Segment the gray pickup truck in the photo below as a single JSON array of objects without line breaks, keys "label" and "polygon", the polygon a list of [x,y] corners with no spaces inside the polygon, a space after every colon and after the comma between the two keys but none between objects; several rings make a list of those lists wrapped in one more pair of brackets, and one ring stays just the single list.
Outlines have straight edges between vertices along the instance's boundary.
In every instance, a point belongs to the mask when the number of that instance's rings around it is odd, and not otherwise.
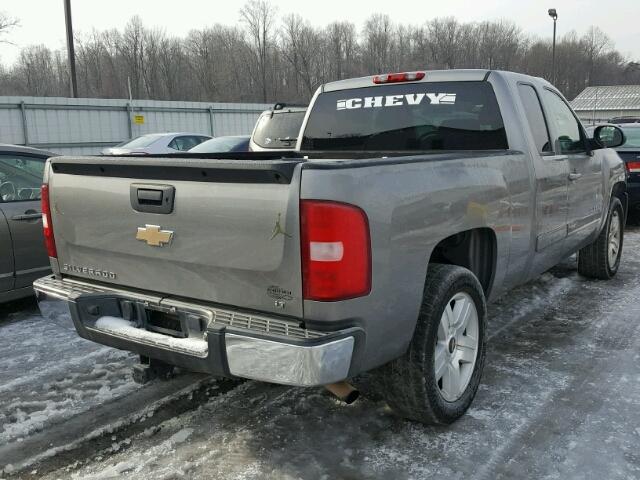
[{"label": "gray pickup truck", "polygon": [[578,252],[578,272],[588,277],[608,279],[616,273],[620,261],[627,201],[624,165],[612,147],[625,139],[617,127],[608,125],[589,138],[565,100],[552,85],[541,79],[502,71],[456,70],[400,73],[338,81],[320,86],[306,114],[295,151],[213,154],[196,157],[60,157],[49,159],[42,194],[46,242],[54,274],[34,282],[43,315],[58,319],[70,316],[79,335],[96,342],[135,352],[149,363],[160,362],[211,374],[299,386],[333,385],[367,371],[397,415],[427,423],[449,424],[463,414],[475,396],[484,363],[488,328],[486,303]]}]

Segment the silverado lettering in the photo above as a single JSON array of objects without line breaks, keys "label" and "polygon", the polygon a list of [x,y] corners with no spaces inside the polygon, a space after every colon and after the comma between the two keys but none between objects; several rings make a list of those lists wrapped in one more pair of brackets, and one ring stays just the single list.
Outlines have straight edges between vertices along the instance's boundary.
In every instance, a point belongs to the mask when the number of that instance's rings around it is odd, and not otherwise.
[{"label": "silverado lettering", "polygon": [[103,270],[90,267],[86,267],[67,264],[66,263],[62,265],[62,269],[64,272],[85,274],[86,275],[111,279],[115,279],[117,275],[113,272]]}]

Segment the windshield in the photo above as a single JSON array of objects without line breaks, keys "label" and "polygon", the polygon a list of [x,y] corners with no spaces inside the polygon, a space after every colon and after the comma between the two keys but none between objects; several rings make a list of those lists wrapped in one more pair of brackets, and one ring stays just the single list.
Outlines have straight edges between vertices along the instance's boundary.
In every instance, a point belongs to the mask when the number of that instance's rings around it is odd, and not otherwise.
[{"label": "windshield", "polygon": [[488,82],[434,82],[430,83],[397,84],[322,93],[318,96],[308,120],[302,143],[302,150],[424,151],[429,150],[482,150],[507,149],[508,145],[503,122],[492,87]]},{"label": "windshield", "polygon": [[119,148],[132,148],[130,149],[139,148],[143,148],[147,147],[165,135],[163,134],[148,134],[133,139],[129,141],[123,143],[117,146]]},{"label": "windshield", "polygon": [[625,143],[621,146],[624,148],[640,148],[640,127],[621,127],[625,135],[626,139]]},{"label": "windshield", "polygon": [[285,149],[294,148],[304,117],[306,111],[282,111],[280,112],[275,112],[272,117],[271,113],[263,114],[259,119],[253,135],[253,141],[262,148]]},{"label": "windshield", "polygon": [[249,136],[246,137],[219,137],[208,140],[190,149],[189,152],[202,153],[222,152],[243,151],[247,150]]}]

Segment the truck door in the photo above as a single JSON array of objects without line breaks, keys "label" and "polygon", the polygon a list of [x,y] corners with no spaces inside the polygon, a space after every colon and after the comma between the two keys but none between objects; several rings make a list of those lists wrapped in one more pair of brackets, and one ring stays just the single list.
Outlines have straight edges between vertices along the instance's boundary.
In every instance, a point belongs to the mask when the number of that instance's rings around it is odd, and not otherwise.
[{"label": "truck door", "polygon": [[14,285],[14,270],[13,253],[11,239],[8,224],[2,210],[3,205],[0,197],[0,292],[12,290]]},{"label": "truck door", "polygon": [[579,122],[567,104],[556,92],[545,89],[544,94],[555,129],[555,139],[556,147],[560,153],[566,155],[569,163],[569,200],[568,225],[568,237],[565,245],[567,252],[572,252],[581,247],[583,243],[597,228],[599,224],[603,208],[602,153],[596,150],[591,155],[587,149],[587,138]]},{"label": "truck door", "polygon": [[529,125],[530,135],[530,140],[535,146],[532,150],[535,175],[535,203],[536,219],[534,227],[535,231],[535,253],[530,271],[534,276],[556,264],[561,259],[564,252],[563,247],[567,232],[569,165],[567,156],[560,154],[554,150],[547,118],[542,108],[539,95],[533,85],[521,82],[518,86],[519,93]]},{"label": "truck door", "polygon": [[31,285],[34,280],[46,274],[50,267],[49,260],[45,249],[42,230],[40,192],[45,162],[44,158],[12,153],[2,153],[0,157],[0,194],[2,198],[1,207],[9,227],[13,249],[15,276],[15,289]]}]

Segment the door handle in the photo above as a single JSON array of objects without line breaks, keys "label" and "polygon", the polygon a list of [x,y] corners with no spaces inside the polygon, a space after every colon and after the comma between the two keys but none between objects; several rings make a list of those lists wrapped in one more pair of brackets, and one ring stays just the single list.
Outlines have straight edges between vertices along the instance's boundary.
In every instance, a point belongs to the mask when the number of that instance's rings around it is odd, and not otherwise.
[{"label": "door handle", "polygon": [[570,173],[568,177],[568,178],[570,181],[574,181],[582,177],[582,174],[580,173]]},{"label": "door handle", "polygon": [[43,214],[39,213],[27,213],[29,214],[16,215],[12,216],[10,220],[21,221],[26,221],[30,220],[41,219]]}]

